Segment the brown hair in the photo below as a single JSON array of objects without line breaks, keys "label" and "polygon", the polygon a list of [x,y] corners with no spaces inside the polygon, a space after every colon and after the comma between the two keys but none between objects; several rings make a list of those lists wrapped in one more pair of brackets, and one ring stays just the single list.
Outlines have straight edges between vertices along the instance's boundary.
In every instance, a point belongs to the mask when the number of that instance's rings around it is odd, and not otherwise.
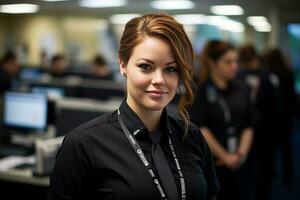
[{"label": "brown hair", "polygon": [[216,63],[224,54],[230,50],[234,50],[235,48],[230,44],[224,41],[218,40],[211,40],[206,42],[200,55],[200,72],[199,77],[200,83],[201,83],[206,80],[207,80],[210,74],[210,63],[212,62]]},{"label": "brown hair", "polygon": [[248,44],[241,46],[239,49],[239,60],[242,64],[245,63],[251,62],[253,60],[258,58],[258,55],[256,50],[253,45],[249,44]]},{"label": "brown hair", "polygon": [[179,113],[181,117],[185,122],[186,128],[189,121],[189,116],[186,110],[186,106],[192,103],[194,96],[192,88],[192,81],[191,70],[193,62],[193,49],[190,41],[187,36],[185,32],[182,24],[180,24],[173,18],[169,15],[162,13],[151,13],[140,17],[133,18],[125,25],[125,29],[121,38],[119,52],[119,59],[127,64],[134,49],[146,36],[150,36],[157,37],[164,40],[168,42],[172,48],[172,52],[174,56],[176,62],[179,69],[179,81],[183,84],[184,90],[183,92],[180,86],[179,89],[181,96],[178,106]]},{"label": "brown hair", "polygon": [[266,67],[272,72],[276,74],[283,75],[289,74],[291,70],[290,67],[290,65],[287,59],[278,48],[277,48],[270,50],[265,54],[264,59]]}]

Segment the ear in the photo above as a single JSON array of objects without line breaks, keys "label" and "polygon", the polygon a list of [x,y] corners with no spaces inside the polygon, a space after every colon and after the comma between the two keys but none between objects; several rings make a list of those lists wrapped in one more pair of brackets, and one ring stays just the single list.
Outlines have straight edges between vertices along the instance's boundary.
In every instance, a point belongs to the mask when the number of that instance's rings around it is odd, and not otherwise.
[{"label": "ear", "polygon": [[121,75],[126,77],[127,70],[126,65],[123,61],[119,60],[119,67]]}]

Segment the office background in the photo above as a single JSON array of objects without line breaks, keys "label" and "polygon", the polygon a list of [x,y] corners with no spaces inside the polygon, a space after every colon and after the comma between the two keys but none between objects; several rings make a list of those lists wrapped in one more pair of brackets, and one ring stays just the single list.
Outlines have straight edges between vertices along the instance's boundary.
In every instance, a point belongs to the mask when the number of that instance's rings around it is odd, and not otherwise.
[{"label": "office background", "polygon": [[[196,56],[208,39],[224,39],[237,46],[247,43],[252,43],[261,54],[273,47],[279,47],[290,62],[294,75],[296,93],[300,96],[300,0],[260,0],[244,1],[222,0],[174,0],[164,8],[160,6],[158,1],[146,0],[131,0],[91,1],[69,0],[58,1],[52,0],[29,0],[25,1],[15,0],[0,0],[0,54],[1,58],[8,50],[15,52],[21,67],[21,78],[16,85],[26,92],[41,89],[53,89],[51,94],[55,96],[48,104],[48,123],[54,126],[56,136],[64,135],[77,124],[114,109],[118,105],[124,94],[123,80],[118,74],[117,52],[119,40],[125,24],[130,18],[149,12],[156,11],[168,12],[183,24],[193,44]],[[273,182],[272,199],[300,199],[300,194],[296,187],[300,185],[300,176],[299,172],[300,162],[299,152],[300,132],[300,122],[299,114],[294,123],[295,127],[292,137],[294,166],[294,181],[292,186],[286,187],[281,184],[280,170]],[[28,196],[32,190],[39,196],[45,196],[47,177],[39,176],[23,181],[17,175],[1,172],[2,176],[0,194],[5,190],[12,192],[17,189]],[[113,76],[112,80],[106,81],[86,78],[86,74],[91,73],[91,64],[94,56],[99,54],[104,57]],[[67,70],[70,76],[55,78],[41,75],[49,70],[52,56],[59,53],[65,55]],[[8,13],[4,4],[17,4],[24,3],[29,4],[29,10],[25,13],[25,7],[21,7],[18,14]],[[217,5],[238,5],[239,7],[226,8],[223,12],[212,7]],[[70,123],[64,123],[65,119],[74,117],[76,114],[78,121],[70,119]],[[98,111],[94,109],[99,103],[103,105]],[[195,62],[195,72],[200,66]],[[114,4],[102,7],[109,2]],[[51,109],[55,104],[55,110]],[[17,141],[22,139],[15,137]],[[101,90],[102,96],[98,95]],[[169,109],[174,111],[173,106]]]}]

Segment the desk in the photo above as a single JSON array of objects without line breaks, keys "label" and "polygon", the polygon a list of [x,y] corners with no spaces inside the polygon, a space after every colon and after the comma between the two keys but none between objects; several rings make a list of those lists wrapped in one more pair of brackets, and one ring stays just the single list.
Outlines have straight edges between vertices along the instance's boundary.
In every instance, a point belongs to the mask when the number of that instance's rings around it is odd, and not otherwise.
[{"label": "desk", "polygon": [[12,169],[5,172],[0,172],[0,187],[1,195],[0,200],[18,200],[22,199],[39,200],[46,200],[48,189],[49,181],[49,177],[38,177],[32,175],[32,169]]},{"label": "desk", "polygon": [[49,185],[49,178],[48,176],[46,177],[33,176],[32,171],[32,169],[12,169],[4,172],[0,172],[0,180],[3,181],[7,181],[17,183],[33,185],[38,186],[48,187]]}]

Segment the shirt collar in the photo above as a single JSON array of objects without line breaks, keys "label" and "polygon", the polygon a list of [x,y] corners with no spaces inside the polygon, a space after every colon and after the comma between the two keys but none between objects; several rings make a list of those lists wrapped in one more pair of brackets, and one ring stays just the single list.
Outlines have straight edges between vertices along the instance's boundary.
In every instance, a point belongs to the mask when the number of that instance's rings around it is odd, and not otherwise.
[{"label": "shirt collar", "polygon": [[208,79],[208,84],[212,86],[219,92],[224,93],[231,92],[234,86],[234,80],[228,82],[228,87],[226,89],[222,89],[218,88],[216,84],[214,82],[211,77]]},{"label": "shirt collar", "polygon": [[[126,101],[125,99],[121,104],[119,109],[122,117],[126,126],[132,135],[136,136],[139,135],[144,132],[149,133],[146,127],[139,117],[137,115],[129,106]],[[167,110],[164,108],[163,110],[161,119],[160,124],[160,128],[159,128],[162,132],[163,133],[169,133],[171,129],[170,130],[170,125],[168,117]]]}]

